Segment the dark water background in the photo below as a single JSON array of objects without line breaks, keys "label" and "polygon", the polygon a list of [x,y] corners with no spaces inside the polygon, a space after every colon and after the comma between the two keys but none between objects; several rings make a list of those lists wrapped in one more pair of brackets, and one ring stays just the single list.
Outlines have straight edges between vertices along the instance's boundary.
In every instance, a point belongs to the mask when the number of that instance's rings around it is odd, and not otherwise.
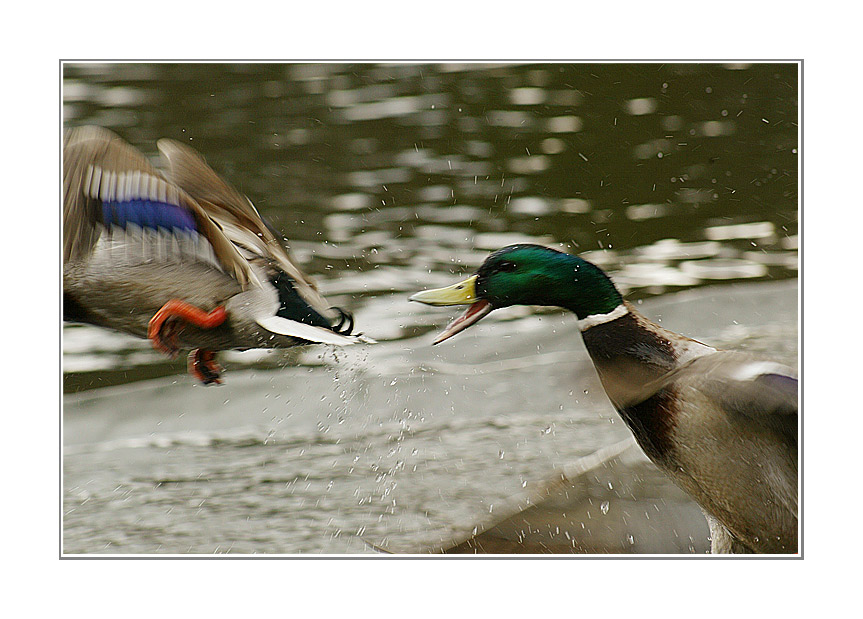
[{"label": "dark water background", "polygon": [[[447,350],[429,348],[430,335],[454,314],[405,302],[411,291],[446,284],[477,266],[489,251],[513,242],[532,241],[582,253],[608,270],[630,300],[664,297],[667,293],[744,281],[774,286],[776,280],[796,280],[798,257],[798,85],[796,64],[361,65],[75,64],[64,66],[64,118],[67,126],[99,123],[154,157],[160,136],[188,141],[285,235],[297,260],[319,281],[329,300],[354,312],[360,330],[381,342],[379,352],[302,351],[226,353],[227,386],[209,390],[193,387],[182,362],[165,361],[143,341],[80,325],[64,326],[64,548],[66,552],[364,552],[359,536],[431,542],[493,509],[494,501],[626,432],[603,401],[576,397],[593,378],[565,366],[566,353],[581,346],[571,322],[558,313],[512,308],[486,329],[478,326]],[[733,313],[711,333],[726,343],[748,343],[792,362],[797,353],[795,312],[781,325],[736,334]],[[476,378],[503,356],[524,367],[502,381]],[[507,346],[534,327],[538,331],[515,351]],[[556,368],[546,373],[528,371],[532,366]]]}]

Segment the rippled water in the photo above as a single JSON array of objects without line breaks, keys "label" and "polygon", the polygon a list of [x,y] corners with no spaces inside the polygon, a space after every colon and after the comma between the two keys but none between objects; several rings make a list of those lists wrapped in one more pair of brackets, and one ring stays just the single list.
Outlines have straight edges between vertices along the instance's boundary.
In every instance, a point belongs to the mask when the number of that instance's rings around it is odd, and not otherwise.
[{"label": "rippled water", "polygon": [[[430,331],[440,328],[453,313],[406,303],[409,291],[446,284],[477,266],[489,251],[511,242],[533,241],[580,252],[607,269],[631,300],[726,282],[792,280],[797,277],[797,65],[321,65],[126,64],[64,66],[64,113],[66,125],[100,123],[153,156],[158,137],[182,138],[197,148],[285,234],[297,259],[317,278],[331,302],[354,311],[359,329],[382,343],[371,352],[351,352],[337,360],[326,350],[226,353],[227,385],[216,390],[193,387],[181,363],[164,360],[143,341],[77,324],[64,326],[65,443],[64,470],[64,544],[68,552],[363,552],[363,538],[432,544],[464,527],[531,480],[626,433],[600,400],[577,414],[568,392],[590,380],[565,365],[579,338],[555,311],[526,319],[527,308],[514,308],[490,324],[504,329],[503,340],[468,334],[444,353],[426,351]],[[788,359],[796,357],[796,318],[787,320],[780,336],[756,329],[752,342]],[[510,352],[511,339],[532,325],[541,344],[526,340],[520,353],[543,346],[537,357]],[[500,354],[514,359],[511,373],[490,373]],[[512,398],[544,380],[537,399]],[[550,323],[567,332],[566,344],[545,329]],[[550,369],[537,377],[531,364]]]}]

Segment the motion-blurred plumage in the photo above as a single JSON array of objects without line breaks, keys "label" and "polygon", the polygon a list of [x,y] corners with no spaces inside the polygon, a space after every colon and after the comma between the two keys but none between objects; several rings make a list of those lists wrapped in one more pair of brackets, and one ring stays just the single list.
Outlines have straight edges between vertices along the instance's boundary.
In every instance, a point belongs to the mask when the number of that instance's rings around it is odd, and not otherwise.
[{"label": "motion-blurred plumage", "polygon": [[66,131],[63,152],[63,320],[89,323],[152,339],[153,346],[174,357],[181,348],[194,348],[189,358],[189,370],[205,384],[222,382],[214,354],[215,350],[286,347],[314,343],[345,345],[364,340],[350,334],[354,321],[345,311],[330,307],[309,278],[291,261],[288,252],[248,199],[222,180],[193,149],[173,140],[162,139],[157,144],[169,168],[164,176],[139,152],[107,129],[83,127]]}]

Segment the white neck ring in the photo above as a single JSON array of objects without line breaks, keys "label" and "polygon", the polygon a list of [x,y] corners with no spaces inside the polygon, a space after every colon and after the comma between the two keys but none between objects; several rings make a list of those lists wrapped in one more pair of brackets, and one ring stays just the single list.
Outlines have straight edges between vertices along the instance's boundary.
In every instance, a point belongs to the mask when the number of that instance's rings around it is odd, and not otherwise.
[{"label": "white neck ring", "polygon": [[583,332],[592,327],[615,320],[629,313],[628,309],[623,303],[610,312],[603,314],[595,314],[578,321],[579,330]]}]

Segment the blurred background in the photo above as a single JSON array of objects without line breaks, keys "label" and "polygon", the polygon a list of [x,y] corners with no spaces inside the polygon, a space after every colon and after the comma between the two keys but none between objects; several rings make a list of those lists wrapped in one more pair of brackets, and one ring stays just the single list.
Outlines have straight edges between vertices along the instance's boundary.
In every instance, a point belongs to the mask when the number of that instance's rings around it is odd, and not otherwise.
[{"label": "blurred background", "polygon": [[[628,436],[593,375],[572,317],[551,309],[512,308],[498,312],[455,340],[432,349],[429,341],[456,311],[406,303],[412,291],[448,284],[476,268],[490,251],[514,242],[536,242],[580,254],[607,269],[624,294],[667,327],[717,344],[763,352],[795,366],[797,355],[798,195],[798,64],[196,64],[64,64],[63,125],[106,126],[154,159],[158,137],[181,139],[200,151],[215,170],[244,193],[285,237],[297,261],[316,279],[330,301],[355,313],[357,329],[381,344],[338,351],[316,348],[224,354],[226,386],[208,389],[194,386],[183,361],[167,361],[142,340],[82,325],[63,326],[64,446],[64,553],[345,553],[373,552],[367,544],[416,551],[470,535],[502,509],[579,458]],[[667,551],[698,551],[705,541],[685,535]],[[597,499],[597,517],[615,515],[613,480],[610,498]]]}]

